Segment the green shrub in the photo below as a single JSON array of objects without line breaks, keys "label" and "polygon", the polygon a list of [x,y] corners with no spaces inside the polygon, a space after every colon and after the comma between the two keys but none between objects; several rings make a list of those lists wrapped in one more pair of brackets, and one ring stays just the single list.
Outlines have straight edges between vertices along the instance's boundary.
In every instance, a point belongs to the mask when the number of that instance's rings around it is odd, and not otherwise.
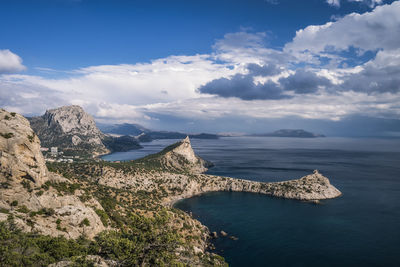
[{"label": "green shrub", "polygon": [[81,228],[83,226],[90,226],[90,222],[86,217],[85,220],[84,218],[80,224]]},{"label": "green shrub", "polygon": [[31,191],[31,186],[30,181],[26,180],[22,180],[24,181],[21,181],[22,186],[29,191]]},{"label": "green shrub", "polygon": [[0,137],[1,136],[6,139],[12,138],[14,135],[13,133],[0,133]]},{"label": "green shrub", "polygon": [[95,211],[96,213],[100,218],[100,219],[105,227],[109,226],[108,225],[109,216],[108,216],[106,212],[100,209],[96,209]]},{"label": "green shrub", "polygon": [[28,135],[28,140],[32,143],[34,140],[35,134],[33,131],[31,135]]},{"label": "green shrub", "polygon": [[7,226],[5,222],[0,222],[0,266],[45,266],[63,260],[73,260],[76,256],[84,257],[88,254],[88,250],[90,242],[84,238],[80,238],[76,240],[71,239],[69,240],[63,237],[56,237],[44,236],[31,233],[26,233],[16,230],[10,230]]},{"label": "green shrub", "polygon": [[52,208],[44,208],[40,211],[43,211],[41,212],[45,214],[43,215],[49,216],[53,216],[55,214],[55,210]]},{"label": "green shrub", "polygon": [[128,219],[128,229],[120,231],[111,231],[103,232],[96,237],[96,244],[92,247],[93,253],[122,262],[124,266],[165,266],[173,265],[177,258],[175,251],[177,247],[180,243],[178,234],[173,231],[167,224],[168,217],[165,212],[160,215],[153,218],[149,218],[131,214]]},{"label": "green shrub", "polygon": [[24,205],[23,205],[16,210],[19,212],[24,213],[28,213],[31,211]]}]

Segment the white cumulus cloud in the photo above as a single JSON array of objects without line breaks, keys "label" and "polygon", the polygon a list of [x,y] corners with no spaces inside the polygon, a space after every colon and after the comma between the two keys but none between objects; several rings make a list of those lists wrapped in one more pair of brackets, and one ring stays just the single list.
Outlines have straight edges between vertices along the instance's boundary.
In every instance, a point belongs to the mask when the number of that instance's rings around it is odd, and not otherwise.
[{"label": "white cumulus cloud", "polygon": [[400,44],[400,1],[396,1],[389,5],[378,6],[373,11],[362,14],[354,13],[347,15],[340,19],[334,22],[329,22],[323,25],[312,25],[297,31],[293,41],[285,45],[284,51],[298,56],[309,53],[314,54],[329,53],[341,51],[345,51],[352,47],[360,50],[361,53],[365,51],[376,51],[380,49],[389,50],[398,48]]},{"label": "white cumulus cloud", "polygon": [[340,0],[327,0],[326,2],[330,5],[332,6],[339,7],[340,7]]},{"label": "white cumulus cloud", "polygon": [[21,71],[25,69],[25,67],[22,63],[22,59],[17,55],[7,49],[3,50],[0,50],[0,74],[3,73],[11,73]]}]

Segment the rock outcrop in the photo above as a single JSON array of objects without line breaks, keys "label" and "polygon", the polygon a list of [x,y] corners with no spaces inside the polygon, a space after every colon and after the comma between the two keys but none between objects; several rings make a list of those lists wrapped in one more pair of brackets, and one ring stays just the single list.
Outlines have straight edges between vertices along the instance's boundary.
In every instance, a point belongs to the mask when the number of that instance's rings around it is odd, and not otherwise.
[{"label": "rock outcrop", "polygon": [[29,118],[33,129],[40,139],[43,146],[48,147],[54,146],[69,150],[78,150],[86,153],[96,155],[110,152],[103,143],[105,136],[97,127],[92,116],[87,113],[79,106],[74,105],[72,106],[65,106],[55,109],[47,110],[43,116]]},{"label": "rock outcrop", "polygon": [[168,170],[175,170],[182,171],[190,173],[202,173],[206,171],[212,164],[196,155],[191,146],[190,140],[188,136],[187,137],[176,143],[167,147],[159,153],[146,157],[141,161],[145,162],[149,161],[156,162],[160,164],[163,169]]},{"label": "rock outcrop", "polygon": [[29,122],[21,115],[14,113],[10,113],[2,109],[0,111],[0,168],[1,176],[20,181],[26,179],[31,181],[40,186],[47,181],[47,170],[43,156],[40,150],[39,140],[35,133],[31,128]]},{"label": "rock outcrop", "polygon": [[[77,195],[63,195],[49,185],[61,183],[68,184],[68,180],[48,171],[43,156],[40,151],[40,141],[31,128],[27,119],[17,113],[9,113],[1,108],[0,113],[0,211],[0,220],[12,219],[17,226],[25,231],[32,231],[53,236],[63,235],[69,238],[76,238],[83,234],[91,238],[105,229],[94,209],[84,204]],[[93,200],[91,205],[101,209],[101,205],[97,201]]]},{"label": "rock outcrop", "polygon": [[80,106],[73,105],[71,106],[65,106],[55,109],[47,110],[43,116],[29,118],[32,127],[45,147],[57,147],[64,151],[68,151],[73,154],[96,156],[112,152],[125,151],[141,148],[140,144],[136,138],[129,136],[114,136],[103,134],[98,128],[92,116],[85,112]]}]

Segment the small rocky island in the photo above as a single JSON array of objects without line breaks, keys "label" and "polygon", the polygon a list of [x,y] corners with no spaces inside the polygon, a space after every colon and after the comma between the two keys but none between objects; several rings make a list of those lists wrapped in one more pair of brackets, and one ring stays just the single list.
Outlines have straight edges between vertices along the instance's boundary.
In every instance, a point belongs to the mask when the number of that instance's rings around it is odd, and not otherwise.
[{"label": "small rocky island", "polygon": [[[213,191],[234,191],[258,193],[278,197],[302,200],[319,200],[338,197],[342,193],[331,184],[329,180],[317,171],[300,179],[273,183],[265,183],[203,174],[211,164],[194,153],[188,137],[156,154],[134,161],[118,163],[99,161],[92,161],[68,163],[46,162],[40,150],[40,141],[37,134],[31,127],[29,121],[19,114],[13,113],[0,109],[0,219],[0,258],[5,266],[93,266],[145,266],[152,265],[226,266],[224,259],[208,250],[210,234],[208,228],[184,212],[173,208],[172,204],[177,200]],[[104,150],[102,145],[95,141],[99,149]],[[102,136],[98,134],[98,140],[102,141]],[[72,140],[73,135],[66,138]]]},{"label": "small rocky island", "polygon": [[325,135],[319,134],[314,133],[306,131],[302,129],[281,129],[270,133],[256,134],[252,135],[255,136],[274,137],[285,137],[304,138],[310,138],[325,137]]}]

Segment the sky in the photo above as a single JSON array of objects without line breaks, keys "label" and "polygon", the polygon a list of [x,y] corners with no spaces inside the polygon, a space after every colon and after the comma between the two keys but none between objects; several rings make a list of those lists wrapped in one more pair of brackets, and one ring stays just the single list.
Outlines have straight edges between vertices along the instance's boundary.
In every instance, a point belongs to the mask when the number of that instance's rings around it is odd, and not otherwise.
[{"label": "sky", "polygon": [[137,123],[152,129],[192,132],[259,133],[282,129],[304,129],[332,136],[377,136],[400,137],[400,1],[378,0],[212,0],[193,1],[119,0],[0,0],[0,107],[29,116],[44,114],[45,110],[71,104],[80,105],[100,123]]}]

